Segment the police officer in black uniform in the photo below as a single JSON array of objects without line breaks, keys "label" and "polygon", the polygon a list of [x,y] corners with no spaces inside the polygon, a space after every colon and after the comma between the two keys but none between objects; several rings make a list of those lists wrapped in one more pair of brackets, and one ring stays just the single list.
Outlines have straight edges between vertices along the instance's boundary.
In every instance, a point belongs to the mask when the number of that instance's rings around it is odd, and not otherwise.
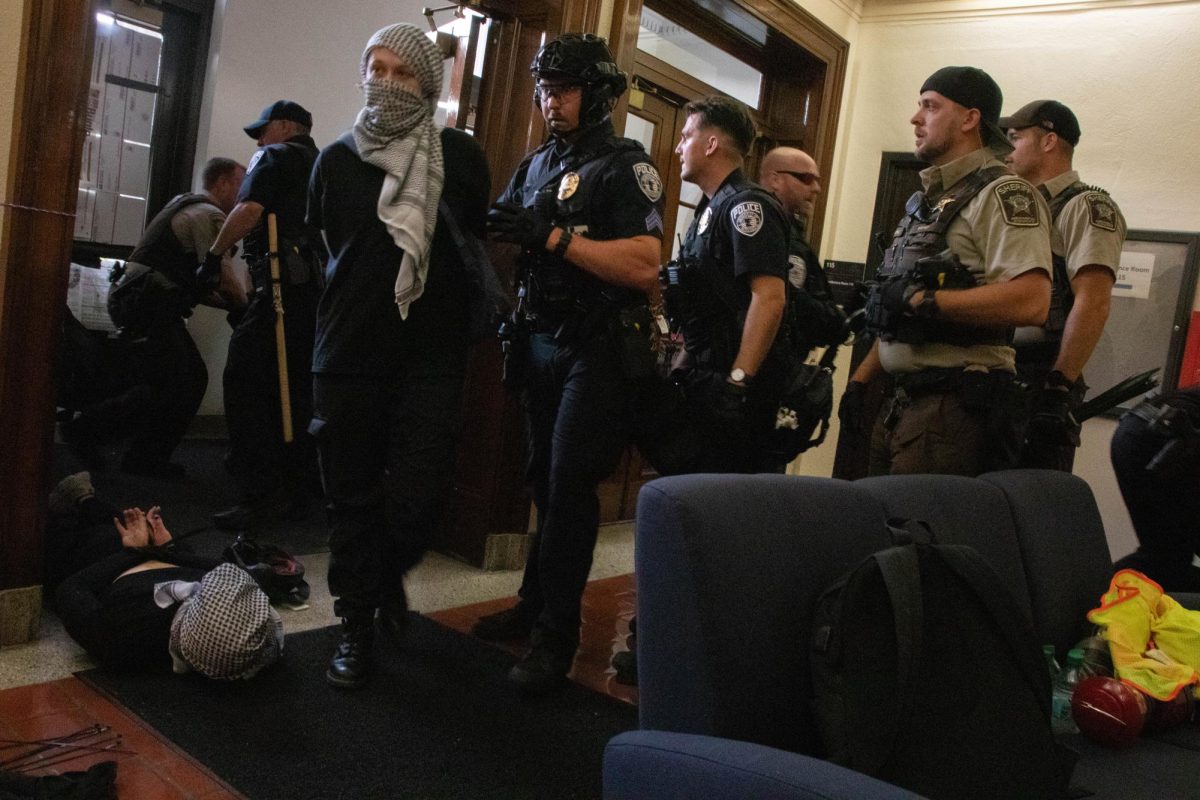
[{"label": "police officer in black uniform", "polygon": [[1196,566],[1195,559],[1200,551],[1200,385],[1153,397],[1139,404],[1121,418],[1111,444],[1111,458],[1118,483],[1134,526],[1139,543],[1138,550],[1116,562],[1114,569],[1135,569],[1155,580],[1168,592],[1200,592],[1200,567]]},{"label": "police officer in black uniform", "polygon": [[806,238],[806,225],[813,211],[816,196],[821,192],[821,178],[815,161],[805,152],[797,148],[780,146],[768,151],[763,158],[759,171],[759,182],[777,198],[789,219],[788,321],[791,335],[796,338],[796,351],[806,353],[817,347],[839,344],[846,336],[846,316],[833,299],[829,283],[821,264]]},{"label": "police officer in black uniform", "polygon": [[[214,275],[220,254],[244,237],[244,253],[255,290],[247,309],[237,322],[231,337],[223,380],[225,409],[230,439],[227,466],[243,497],[237,506],[214,515],[214,523],[220,528],[239,529],[276,517],[302,515],[316,478],[316,451],[306,430],[312,414],[312,359],[316,309],[322,278],[316,245],[319,239],[305,224],[307,184],[318,149],[310,136],[312,115],[296,102],[280,100],[265,108],[260,118],[243,129],[260,147],[248,165],[237,203],[208,254],[207,270]],[[282,438],[275,322],[270,273],[267,216],[276,214],[288,374],[294,441],[286,446]]]},{"label": "police officer in black uniform", "polygon": [[510,639],[532,633],[530,653],[510,671],[510,679],[520,690],[542,692],[563,684],[578,645],[581,597],[590,569],[599,520],[597,485],[614,470],[630,438],[630,408],[636,384],[654,375],[654,359],[647,333],[652,322],[645,295],[656,286],[662,230],[663,184],[640,143],[614,136],[610,111],[627,86],[603,39],[592,35],[566,34],[544,46],[530,66],[536,81],[535,98],[549,129],[550,139],[524,160],[489,215],[489,228],[498,239],[519,244],[518,279],[519,308],[508,331],[508,380],[522,387],[527,417],[528,483],[539,514],[517,606],[478,621],[474,633],[486,639]]},{"label": "police officer in black uniform", "polygon": [[768,447],[788,363],[775,340],[787,305],[789,223],[775,196],[747,178],[740,167],[756,136],[753,121],[741,103],[721,96],[710,96],[685,105],[687,117],[676,152],[680,155],[683,179],[697,184],[705,195],[687,232],[677,262],[666,268],[664,301],[673,325],[683,333],[684,347],[673,365],[672,378],[686,397],[684,417],[699,445],[693,462],[680,471],[729,472],[782,471],[784,466]]}]

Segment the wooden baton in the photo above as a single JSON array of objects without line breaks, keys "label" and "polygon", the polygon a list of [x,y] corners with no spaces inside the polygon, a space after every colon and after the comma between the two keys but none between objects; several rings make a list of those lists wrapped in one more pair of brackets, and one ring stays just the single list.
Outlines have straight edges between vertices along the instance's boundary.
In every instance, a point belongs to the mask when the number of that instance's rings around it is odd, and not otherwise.
[{"label": "wooden baton", "polygon": [[292,414],[291,410],[283,307],[281,284],[276,214],[271,213],[267,216],[269,256],[273,303],[275,314],[275,333],[283,441],[290,444],[293,440]]}]

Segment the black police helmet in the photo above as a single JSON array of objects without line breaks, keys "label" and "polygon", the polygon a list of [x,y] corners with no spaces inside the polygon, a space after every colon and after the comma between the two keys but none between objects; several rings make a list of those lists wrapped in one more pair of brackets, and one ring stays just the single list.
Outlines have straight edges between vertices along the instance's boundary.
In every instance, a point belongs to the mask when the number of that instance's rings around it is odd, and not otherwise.
[{"label": "black police helmet", "polygon": [[[584,90],[581,106],[581,126],[592,126],[609,115],[616,100],[627,88],[626,76],[618,69],[604,39],[596,35],[567,33],[546,44],[538,53],[529,67],[535,79],[558,80],[581,84]],[[534,103],[539,105],[539,98],[535,90]]]}]

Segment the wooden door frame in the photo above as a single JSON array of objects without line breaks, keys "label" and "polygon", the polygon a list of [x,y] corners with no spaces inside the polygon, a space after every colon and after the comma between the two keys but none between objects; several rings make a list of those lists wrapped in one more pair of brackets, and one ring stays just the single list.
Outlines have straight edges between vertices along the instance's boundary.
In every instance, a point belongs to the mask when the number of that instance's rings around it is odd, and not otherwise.
[{"label": "wooden door frame", "polygon": [[[777,31],[825,65],[825,79],[821,88],[820,115],[809,154],[815,159],[823,175],[830,175],[848,63],[849,43],[811,14],[789,0],[728,0]],[[614,0],[612,19],[608,39],[619,68],[631,76],[634,72],[638,33],[644,0]],[[821,193],[807,232],[815,250],[819,250],[827,203],[826,195]],[[620,130],[627,112],[627,99],[622,99],[614,112],[614,123]]]},{"label": "wooden door frame", "polygon": [[54,370],[65,305],[83,139],[86,132],[86,102],[95,31],[93,0],[27,0],[19,61],[12,146],[8,155],[10,168],[3,198],[5,205],[0,265],[0,439],[9,455],[0,465],[0,645],[34,638],[40,618],[46,508],[54,418]]}]

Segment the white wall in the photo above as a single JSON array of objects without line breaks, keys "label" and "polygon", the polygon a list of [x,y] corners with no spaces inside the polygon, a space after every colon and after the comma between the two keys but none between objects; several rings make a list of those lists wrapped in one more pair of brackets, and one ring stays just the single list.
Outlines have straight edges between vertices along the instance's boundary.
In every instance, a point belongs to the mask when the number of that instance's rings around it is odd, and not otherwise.
[{"label": "white wall", "polygon": [[[326,145],[351,126],[361,106],[358,69],[363,46],[374,31],[391,23],[406,22],[427,28],[421,12],[425,4],[437,8],[450,3],[425,3],[420,0],[358,0],[351,4],[333,4],[319,0],[289,0],[285,3],[250,0],[217,0],[196,157],[197,176],[207,158],[224,155],[246,164],[257,146],[241,129],[256,119],[263,108],[277,99],[293,99],[313,113],[313,136],[319,147]],[[210,372],[209,387],[199,414],[223,414],[222,376],[230,331],[223,312],[199,307],[189,326]],[[439,24],[449,20],[449,11],[435,17]]]}]

